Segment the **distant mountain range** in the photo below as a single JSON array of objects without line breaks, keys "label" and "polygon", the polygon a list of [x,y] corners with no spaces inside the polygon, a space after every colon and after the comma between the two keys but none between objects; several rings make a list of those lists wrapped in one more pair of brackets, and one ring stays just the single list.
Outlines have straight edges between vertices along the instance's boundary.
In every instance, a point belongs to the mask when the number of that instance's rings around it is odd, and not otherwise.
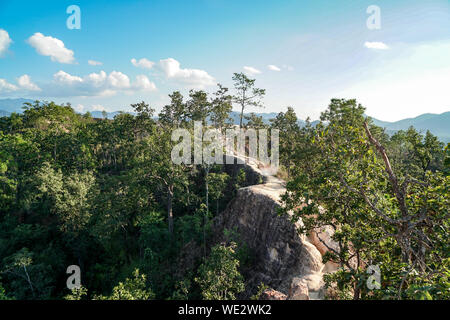
[{"label": "distant mountain range", "polygon": [[388,133],[393,133],[399,130],[405,130],[412,126],[417,130],[424,133],[428,130],[433,134],[437,136],[442,141],[446,143],[450,142],[450,112],[446,112],[439,114],[433,114],[429,113],[423,114],[414,118],[409,118],[401,120],[394,122],[390,122],[382,121],[372,118],[374,124],[381,127],[385,128]]},{"label": "distant mountain range", "polygon": [[35,101],[30,99],[18,98],[20,99],[0,99],[0,116],[9,116],[12,112],[20,113],[24,110],[22,108],[25,102],[33,103]]},{"label": "distant mountain range", "polygon": [[[442,141],[446,143],[450,142],[450,112],[445,112],[441,114],[436,114],[426,113],[414,118],[409,118],[393,122],[387,122],[372,118],[374,124],[381,127],[385,128],[388,133],[392,134],[399,130],[405,130],[412,126],[424,133],[428,130],[435,135]],[[0,99],[0,117],[4,116],[8,116],[13,112],[21,113],[23,111],[22,107],[25,102],[34,102],[34,100],[19,98],[21,99]],[[264,123],[269,123],[269,120],[276,117],[277,113],[254,113],[258,116],[262,116]],[[240,116],[240,112],[232,111],[230,116],[235,124],[239,124]],[[101,111],[92,111],[91,113],[94,118],[103,118],[103,115]],[[113,112],[108,112],[107,115],[108,119],[112,119],[121,111],[117,111]],[[304,125],[305,121],[299,119],[299,125]],[[313,126],[317,121],[312,122]],[[127,113],[133,114],[131,111]],[[248,121],[244,120],[244,124]]]}]

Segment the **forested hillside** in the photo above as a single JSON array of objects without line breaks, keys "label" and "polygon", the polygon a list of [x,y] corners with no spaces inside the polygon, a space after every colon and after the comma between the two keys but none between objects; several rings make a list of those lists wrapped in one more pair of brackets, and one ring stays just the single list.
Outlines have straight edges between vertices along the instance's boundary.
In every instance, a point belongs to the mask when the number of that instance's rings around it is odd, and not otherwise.
[{"label": "forested hillside", "polygon": [[[18,299],[45,299],[62,298],[71,292],[66,289],[66,268],[70,265],[79,265],[83,271],[82,282],[91,298],[169,298],[200,297],[200,293],[194,282],[195,270],[181,270],[177,263],[180,250],[191,241],[204,244],[209,236],[209,217],[223,208],[243,181],[242,177],[230,177],[219,167],[183,166],[173,165],[171,158],[171,122],[154,122],[152,109],[144,103],[133,105],[138,115],[121,114],[110,120],[77,115],[70,106],[36,102],[27,106],[22,115],[15,114],[1,119],[0,132],[1,196],[0,237],[1,284],[7,297]],[[170,116],[174,101],[161,115]],[[205,183],[210,183],[209,194],[205,192]],[[207,195],[212,208],[206,208]],[[190,280],[194,288],[188,291]],[[194,97],[186,102],[193,103]]]},{"label": "forested hillside", "polygon": [[[229,175],[221,165],[175,165],[171,159],[172,143],[171,136],[173,128],[193,129],[193,122],[211,120],[211,125],[222,131],[229,126],[232,102],[244,107],[258,105],[239,96],[244,88],[262,97],[265,93],[243,74],[235,74],[236,91],[234,96],[221,86],[213,96],[201,90],[193,91],[185,98],[178,91],[170,95],[171,103],[163,107],[156,120],[153,108],[143,102],[132,105],[135,115],[120,113],[112,120],[77,114],[70,106],[39,102],[27,103],[23,113],[0,118],[0,299],[236,299],[245,288],[246,280],[242,273],[242,267],[252,270],[251,251],[230,231],[227,242],[211,245],[211,220],[227,206],[239,187],[246,186],[245,171]],[[307,233],[316,228],[332,226],[339,250],[329,249],[323,261],[331,260],[339,266],[337,271],[326,276],[329,299],[413,298],[449,299],[449,190],[450,155],[448,148],[429,132],[423,136],[412,128],[390,136],[366,120],[363,107],[352,100],[333,99],[316,126],[306,125],[300,128],[293,109],[280,113],[268,124],[253,113],[244,127],[280,129],[280,177],[286,180],[288,193],[284,196],[285,212],[294,211],[294,217],[303,221],[302,232]],[[66,287],[68,265],[79,265],[82,271],[82,288],[71,292]],[[367,267],[377,264],[381,271],[381,289],[370,290],[366,287]],[[200,250],[194,261],[186,263],[192,247]]]}]

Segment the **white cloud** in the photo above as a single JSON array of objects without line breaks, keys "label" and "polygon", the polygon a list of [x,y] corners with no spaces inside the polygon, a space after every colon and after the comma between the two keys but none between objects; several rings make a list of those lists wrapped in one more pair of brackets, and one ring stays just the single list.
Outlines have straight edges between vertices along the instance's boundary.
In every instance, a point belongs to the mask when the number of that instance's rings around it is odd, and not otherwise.
[{"label": "white cloud", "polygon": [[17,91],[19,88],[15,85],[9,83],[4,79],[0,79],[0,92],[8,92]]},{"label": "white cloud", "polygon": [[78,83],[82,83],[83,81],[83,79],[77,76],[73,76],[61,70],[54,74],[54,81],[55,79],[56,83],[61,84],[72,85]]},{"label": "white cloud", "polygon": [[74,63],[75,60],[73,51],[66,48],[63,41],[53,37],[49,36],[45,36],[41,33],[36,33],[27,40],[30,45],[35,48],[38,53],[45,56],[50,56],[51,60],[56,62],[69,64]]},{"label": "white cloud", "polygon": [[141,58],[140,60],[136,60],[134,57],[132,60],[131,58],[131,63],[136,67],[146,69],[151,69],[154,65],[155,63],[145,58]]},{"label": "white cloud", "polygon": [[180,81],[194,87],[201,88],[208,86],[215,85],[215,79],[206,72],[206,71],[198,69],[184,69],[180,68],[180,63],[176,60],[172,58],[168,58],[159,61],[159,66],[162,70],[167,78],[175,80]]},{"label": "white cloud", "polygon": [[89,107],[85,107],[85,106],[81,104],[77,104],[76,106],[72,106],[72,107],[75,111],[79,113],[83,113],[89,111],[106,111],[106,109],[103,105],[97,104],[92,105]]},{"label": "white cloud", "polygon": [[0,29],[0,56],[7,50],[9,46],[12,42],[7,31],[3,29]]},{"label": "white cloud", "polygon": [[88,60],[88,64],[94,66],[99,66],[103,65],[103,63],[98,61],[92,60]]},{"label": "white cloud", "polygon": [[106,111],[105,107],[101,105],[97,104],[99,105],[92,105],[91,107],[92,111]]},{"label": "white cloud", "polygon": [[31,77],[30,76],[25,74],[17,78],[17,85],[9,83],[4,79],[0,79],[0,92],[4,93],[8,93],[15,92],[26,95],[29,91],[41,91],[41,89],[35,84],[31,81]]},{"label": "white cloud", "polygon": [[108,74],[102,70],[98,73],[92,73],[82,77],[71,75],[61,70],[54,74],[53,79],[53,84],[49,88],[48,96],[110,96],[115,95],[118,91],[128,94],[136,92],[148,92],[157,90],[155,84],[149,80],[147,76],[143,75],[138,75],[133,82],[130,79],[126,74],[118,71],[113,71]]},{"label": "white cloud", "polygon": [[[94,87],[96,87],[97,88],[103,86],[107,78],[107,76],[106,72],[102,70],[98,73],[92,73],[86,76],[84,80],[85,81]],[[83,82],[83,79],[80,78],[82,82]]]},{"label": "white cloud", "polygon": [[386,50],[390,48],[385,44],[386,43],[381,42],[365,42],[364,45],[367,48],[371,49]]},{"label": "white cloud", "polygon": [[136,75],[136,80],[133,85],[133,87],[137,90],[152,91],[156,90],[156,87],[154,83],[149,80],[147,76],[143,75],[138,75],[137,77]]},{"label": "white cloud", "polygon": [[129,77],[121,72],[116,71],[112,71],[109,75],[108,78],[108,82],[111,87],[117,89],[126,89],[130,87],[130,81]]},{"label": "white cloud", "polygon": [[25,75],[20,76],[17,81],[20,87],[27,90],[32,91],[41,91],[41,90],[36,84],[31,81],[31,77],[29,75],[23,74]]},{"label": "white cloud", "polygon": [[278,67],[274,65],[269,65],[267,66],[269,70],[273,71],[277,71],[278,72],[282,70]]},{"label": "white cloud", "polygon": [[261,73],[261,71],[253,67],[248,66],[244,66],[243,68],[246,73],[250,75],[262,74]]}]

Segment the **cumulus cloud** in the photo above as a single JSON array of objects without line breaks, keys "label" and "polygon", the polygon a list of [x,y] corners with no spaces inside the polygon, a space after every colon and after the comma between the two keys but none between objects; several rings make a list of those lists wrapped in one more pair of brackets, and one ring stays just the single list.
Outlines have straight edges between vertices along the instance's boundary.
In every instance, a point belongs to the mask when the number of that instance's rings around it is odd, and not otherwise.
[{"label": "cumulus cloud", "polygon": [[244,66],[243,68],[245,72],[246,73],[250,75],[254,75],[262,73],[261,72],[261,71],[253,67],[249,66]]},{"label": "cumulus cloud", "polygon": [[27,90],[32,91],[41,91],[41,90],[36,84],[31,81],[31,77],[29,75],[25,74],[21,76],[20,76],[17,81],[19,86],[20,87]]},{"label": "cumulus cloud", "polygon": [[282,70],[278,67],[274,65],[269,65],[267,66],[269,70],[273,71],[277,71],[278,72]]},{"label": "cumulus cloud", "polygon": [[201,88],[207,86],[215,85],[215,79],[210,75],[206,71],[198,69],[184,69],[180,67],[180,62],[172,58],[168,58],[159,61],[159,67],[164,73],[167,78],[182,82],[190,86],[195,87]]},{"label": "cumulus cloud", "polygon": [[91,107],[92,111],[106,111],[105,107],[101,105],[97,104],[98,105],[92,105]]},{"label": "cumulus cloud", "polygon": [[12,42],[7,31],[3,29],[0,29],[0,58],[4,52],[6,52],[9,46]]},{"label": "cumulus cloud", "polygon": [[37,85],[33,83],[30,76],[25,74],[17,78],[17,85],[15,84],[10,83],[6,80],[4,79],[0,79],[0,92],[3,93],[9,93],[14,92],[22,94],[26,94],[30,91],[41,91],[41,90]]},{"label": "cumulus cloud", "polygon": [[52,96],[108,96],[115,95],[117,92],[130,93],[147,91],[148,92],[157,90],[155,84],[149,80],[147,76],[143,75],[136,76],[135,81],[131,81],[127,75],[118,71],[113,71],[108,74],[104,71],[101,71],[97,73],[91,73],[83,77],[75,76],[61,70],[53,75],[53,83],[51,87],[49,95]]},{"label": "cumulus cloud", "polygon": [[125,89],[130,88],[130,81],[129,77],[121,72],[116,71],[112,71],[109,75],[108,77],[108,81],[107,81],[110,86],[115,89]]},{"label": "cumulus cloud", "polygon": [[382,42],[365,42],[364,45],[367,48],[372,49],[385,50],[390,48],[385,44]]},{"label": "cumulus cloud", "polygon": [[88,60],[88,64],[94,66],[99,66],[103,65],[103,63],[98,61],[92,60]]},{"label": "cumulus cloud", "polygon": [[134,57],[132,60],[131,58],[131,63],[136,67],[146,69],[151,69],[154,65],[155,63],[145,58],[141,58],[140,60],[136,60]]},{"label": "cumulus cloud", "polygon": [[36,33],[27,40],[30,45],[35,48],[38,54],[50,57],[52,61],[55,61],[60,63],[71,64],[75,62],[74,53],[73,51],[65,47],[64,42],[56,38],[49,36],[45,36],[41,33]]},{"label": "cumulus cloud", "polygon": [[16,85],[9,83],[4,79],[0,79],[0,92],[5,93],[6,93],[18,90],[19,89]]},{"label": "cumulus cloud", "polygon": [[107,76],[106,72],[102,70],[98,73],[92,73],[86,76],[84,80],[82,78],[78,77],[74,77],[75,80],[78,81],[76,78],[78,78],[80,82],[83,82],[84,81],[90,85],[96,88],[98,88],[104,85],[105,81],[107,80]]},{"label": "cumulus cloud", "polygon": [[54,79],[56,82],[58,84],[73,85],[77,83],[82,83],[83,81],[83,79],[77,76],[73,76],[61,70],[54,74]]},{"label": "cumulus cloud", "polygon": [[138,75],[137,77],[136,75],[136,80],[133,85],[134,88],[138,90],[151,91],[157,90],[156,89],[156,87],[154,83],[149,80],[147,76],[143,75]]},{"label": "cumulus cloud", "polygon": [[[180,62],[172,58],[162,59],[157,63],[156,63],[145,58],[137,59],[134,58],[130,60],[135,67],[149,70],[151,69],[155,69],[163,73],[163,74],[167,79],[177,81],[183,83],[188,86],[196,88],[203,88],[207,86],[215,85],[215,79],[204,70],[197,69],[181,68]],[[142,76],[138,76],[137,80],[142,86],[151,88],[155,84],[148,83]]]}]

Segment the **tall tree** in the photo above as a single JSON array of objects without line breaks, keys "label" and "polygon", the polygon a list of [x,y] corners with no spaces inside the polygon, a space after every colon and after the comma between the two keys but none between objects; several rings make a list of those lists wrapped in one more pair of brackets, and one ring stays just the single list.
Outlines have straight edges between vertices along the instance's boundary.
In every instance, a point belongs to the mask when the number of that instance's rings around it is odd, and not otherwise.
[{"label": "tall tree", "polygon": [[234,85],[236,92],[235,96],[233,97],[233,101],[240,105],[241,109],[240,120],[240,128],[242,128],[243,116],[245,108],[252,106],[259,107],[263,107],[263,104],[261,100],[265,95],[265,89],[255,88],[255,79],[251,79],[247,77],[244,73],[234,73],[233,77]]},{"label": "tall tree", "polygon": [[218,84],[218,90],[214,93],[214,97],[211,102],[210,117],[214,127],[222,131],[227,121],[230,120],[230,113],[232,109],[232,96],[228,92],[228,88],[223,87],[221,84]]},{"label": "tall tree", "polygon": [[279,134],[280,142],[279,147],[280,157],[280,161],[285,167],[287,171],[289,178],[293,161],[293,156],[295,151],[295,147],[298,142],[299,138],[299,129],[298,120],[294,110],[292,107],[288,107],[288,109],[285,113],[281,112],[273,119],[270,120],[273,128],[279,129]]},{"label": "tall tree", "polygon": [[209,115],[210,111],[210,103],[208,99],[208,96],[206,92],[202,90],[190,90],[189,95],[190,99],[186,103],[187,117],[192,121],[201,121],[203,125],[206,125],[206,120]]},{"label": "tall tree", "polygon": [[170,104],[164,106],[162,110],[158,116],[161,123],[167,126],[178,127],[186,121],[186,105],[183,99],[183,95],[179,91],[175,91],[169,95],[171,102]]},{"label": "tall tree", "polygon": [[168,227],[169,233],[173,234],[173,223],[174,219],[173,214],[173,205],[176,189],[181,190],[188,185],[188,171],[185,164],[176,165],[171,158],[171,152],[174,145],[171,140],[171,132],[166,132],[159,130],[155,133],[146,141],[147,147],[142,159],[139,161],[143,161],[143,167],[147,169],[146,176],[148,178],[155,179],[162,187],[165,190],[167,207]]},{"label": "tall tree", "polygon": [[155,123],[154,122],[152,118],[154,114],[155,110],[155,109],[151,108],[148,104],[143,101],[135,104],[131,104],[131,106],[135,111],[137,113],[136,120],[136,132],[142,136],[145,134],[148,134],[149,128],[151,126]]},{"label": "tall tree", "polygon": [[[416,288],[442,298],[449,282],[435,283],[427,289],[431,279],[438,275],[442,277],[446,276],[448,242],[444,239],[448,233],[448,199],[444,195],[450,181],[439,172],[427,171],[425,177],[419,180],[401,170],[392,167],[387,150],[380,142],[384,138],[382,130],[365,122],[364,108],[353,100],[333,99],[328,110],[321,115],[321,121],[313,131],[311,142],[316,150],[308,160],[310,164],[309,168],[300,167],[287,186],[288,192],[284,197],[287,211],[292,210],[303,222],[302,232],[310,232],[327,226],[335,231],[332,238],[335,242],[334,246],[318,237],[328,250],[325,259],[338,263],[341,267],[337,272],[326,276],[327,283],[337,285],[344,298],[350,293],[354,299],[376,297],[414,297]],[[383,278],[381,282],[382,290],[373,292],[366,287],[367,269],[369,265],[379,265]]]}]

